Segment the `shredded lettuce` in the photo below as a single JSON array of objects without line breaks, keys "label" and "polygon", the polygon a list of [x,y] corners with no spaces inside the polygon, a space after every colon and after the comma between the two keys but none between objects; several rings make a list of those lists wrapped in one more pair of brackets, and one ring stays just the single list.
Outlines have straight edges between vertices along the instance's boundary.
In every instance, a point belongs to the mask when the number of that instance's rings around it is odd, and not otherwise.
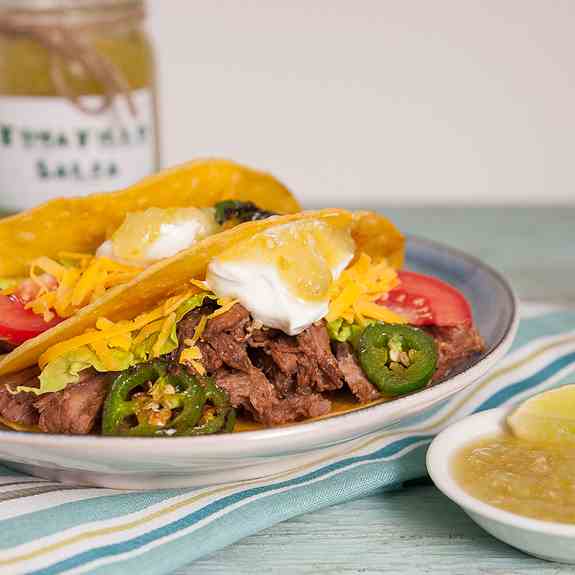
[{"label": "shredded lettuce", "polygon": [[218,297],[214,294],[209,292],[202,292],[191,297],[181,304],[176,311],[176,322],[180,321],[185,315],[194,309],[203,305],[205,299],[207,298],[215,300]]},{"label": "shredded lettuce", "polygon": [[[177,336],[177,323],[189,312],[201,306],[206,298],[216,299],[215,295],[208,292],[202,292],[191,297],[181,304],[176,311],[176,322],[173,327],[168,338],[160,351],[160,355],[164,355],[176,350],[179,344]],[[152,358],[152,350],[158,334],[152,334],[142,342],[134,347],[133,351],[135,358],[135,363],[143,362]]]},{"label": "shredded lettuce", "polygon": [[[18,386],[17,391],[26,391],[41,395],[45,393],[60,391],[70,384],[78,382],[80,378],[80,372],[91,367],[101,372],[111,371],[105,367],[96,354],[87,346],[83,346],[64,355],[49,363],[39,376],[40,388],[34,388],[23,386]],[[118,349],[110,349],[110,356],[113,366],[113,371],[120,371],[126,369],[134,364],[134,357],[131,352]]]},{"label": "shredded lettuce", "polygon": [[[136,346],[133,348],[134,362],[133,364],[141,363],[153,358],[152,357],[152,350],[157,338],[157,334],[152,334]],[[160,351],[160,355],[164,355],[170,353],[176,349],[179,345],[178,341],[176,324],[174,324],[169,336]]]},{"label": "shredded lettuce", "polygon": [[369,325],[377,322],[374,320],[365,320],[364,324],[360,325],[357,323],[350,323],[342,318],[338,318],[327,323],[327,329],[330,339],[341,342],[348,342],[355,348],[357,347],[359,338],[364,329]]},{"label": "shredded lettuce", "polygon": [[[57,358],[46,366],[39,377],[40,383],[40,388],[33,388],[22,386],[18,387],[16,391],[29,391],[39,395],[50,392],[56,392],[65,389],[67,385],[77,383],[80,378],[80,372],[89,368],[93,368],[98,372],[122,371],[132,366],[152,359],[152,349],[157,339],[157,334],[153,334],[128,351],[115,348],[109,348],[107,365],[105,366],[94,351],[88,346],[83,346]],[[214,294],[207,292],[202,292],[191,297],[179,306],[176,312],[176,322],[180,321],[187,313],[201,306],[206,298],[217,299]],[[160,356],[173,352],[178,346],[177,327],[175,322],[165,343],[160,351]]]},{"label": "shredded lettuce", "polygon": [[0,290],[5,290],[3,289],[11,288],[17,286],[22,283],[25,279],[26,278],[0,278]]}]

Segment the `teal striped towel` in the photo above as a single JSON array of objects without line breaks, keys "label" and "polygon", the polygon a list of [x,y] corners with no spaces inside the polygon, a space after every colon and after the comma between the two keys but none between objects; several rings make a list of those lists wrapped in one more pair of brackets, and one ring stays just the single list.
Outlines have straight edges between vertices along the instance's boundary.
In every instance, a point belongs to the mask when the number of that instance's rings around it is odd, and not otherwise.
[{"label": "teal striped towel", "polygon": [[397,488],[402,482],[425,475],[425,451],[432,437],[448,424],[473,412],[524,399],[537,392],[567,383],[575,371],[575,311],[531,305],[523,308],[524,314],[514,346],[505,359],[478,385],[409,420],[354,442],[345,453],[281,476],[248,484],[196,489],[176,489],[152,492],[132,492],[66,486],[18,474],[0,465],[0,574],[32,573],[36,574],[83,573],[116,574],[136,571],[139,575],[168,573],[200,557],[258,531],[294,516],[365,495],[379,489]]}]

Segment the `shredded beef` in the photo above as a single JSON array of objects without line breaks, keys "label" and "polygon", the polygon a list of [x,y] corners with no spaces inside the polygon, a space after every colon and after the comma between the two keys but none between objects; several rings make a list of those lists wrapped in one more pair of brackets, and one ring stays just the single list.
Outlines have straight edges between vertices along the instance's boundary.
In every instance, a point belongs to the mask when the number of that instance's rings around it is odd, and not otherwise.
[{"label": "shredded beef", "polygon": [[81,380],[77,383],[69,385],[63,390],[41,396],[35,403],[40,415],[39,426],[42,431],[51,433],[72,434],[87,434],[91,432],[100,413],[106,396],[111,379],[108,374],[100,374],[90,370],[85,370],[81,375]]},{"label": "shredded beef", "polygon": [[208,343],[200,340],[197,345],[200,350],[201,354],[201,362],[204,367],[209,374],[213,373],[220,368],[223,364],[222,358],[219,356],[217,351]]},{"label": "shredded beef", "polygon": [[269,352],[273,361],[281,372],[286,375],[289,376],[293,375],[297,370],[298,366],[298,349],[294,352],[287,349],[283,346],[281,340],[276,343],[272,343],[269,348]]},{"label": "shredded beef", "polygon": [[342,374],[339,368],[338,363],[331,350],[329,338],[326,327],[325,322],[322,321],[312,325],[296,337],[301,351],[306,357],[308,361],[302,363],[304,373],[312,376],[312,380],[315,384],[314,388],[319,391],[332,390],[341,388],[343,384]]},{"label": "shredded beef", "polygon": [[184,316],[177,324],[177,336],[179,344],[178,349],[171,356],[176,362],[185,346],[185,340],[193,338],[197,326],[202,316],[211,313],[213,310],[213,304],[210,302],[206,302],[201,307],[193,309]]},{"label": "shredded beef", "polygon": [[299,345],[296,338],[287,336],[278,330],[270,329],[264,330],[257,330],[252,333],[247,343],[251,347],[262,350],[269,355],[279,370],[284,374],[289,376],[294,375],[297,369],[298,359],[300,354]]},{"label": "shredded beef", "polygon": [[423,328],[427,333],[433,336],[438,347],[439,354],[437,368],[432,380],[433,384],[434,383],[445,378],[459,363],[473,354],[484,351],[485,345],[483,340],[473,325],[464,324],[457,326],[430,326]]},{"label": "shredded beef", "polygon": [[280,337],[270,340],[267,350],[273,360],[278,367],[280,371],[287,375],[292,375],[297,371],[298,363],[298,358],[300,354],[299,346],[295,338],[291,338],[288,336],[281,335]]},{"label": "shredded beef", "polygon": [[336,345],[336,355],[339,367],[349,388],[361,403],[366,403],[378,399],[380,394],[376,387],[367,379],[353,354],[351,347],[348,343],[338,343]]},{"label": "shredded beef", "polygon": [[186,314],[177,324],[177,335],[178,339],[182,344],[185,339],[190,339],[194,336],[196,328],[201,318],[205,314],[209,312],[204,305],[203,307],[196,308]]},{"label": "shredded beef", "polygon": [[[277,330],[259,330],[253,333],[247,342],[251,346],[263,349],[273,359],[279,370],[272,371],[276,379],[272,380],[278,389],[282,390],[294,383],[299,393],[308,394],[313,392],[340,389],[343,384],[343,376],[332,353],[325,323],[323,321],[313,325],[297,336],[288,336]],[[292,377],[294,381],[286,381],[286,376]]]},{"label": "shredded beef", "polygon": [[245,372],[249,371],[252,365],[248,355],[246,345],[237,341],[231,333],[222,332],[208,339],[202,337],[202,343],[207,344],[214,350],[221,361],[228,366]]},{"label": "shredded beef", "polygon": [[221,368],[224,364],[232,368],[247,372],[252,366],[247,353],[247,348],[244,342],[247,336],[247,329],[250,318],[249,313],[240,304],[236,304],[226,312],[208,320],[202,335],[197,344],[202,356],[202,363],[208,373],[212,373]]},{"label": "shredded beef", "polygon": [[315,393],[307,395],[296,395],[285,399],[276,404],[264,423],[271,425],[276,425],[287,421],[291,422],[326,415],[331,412],[331,402],[320,394]]},{"label": "shredded beef", "polygon": [[282,371],[278,365],[270,355],[261,350],[251,350],[250,357],[254,365],[263,372],[266,377],[275,387],[280,397],[283,398],[295,394],[295,381],[291,375]]},{"label": "shredded beef", "polygon": [[234,304],[228,311],[209,320],[204,331],[204,337],[209,338],[223,332],[227,332],[236,331],[245,327],[250,319],[249,312],[241,304]]},{"label": "shredded beef", "polygon": [[[336,344],[334,356],[324,321],[318,322],[296,336],[289,336],[276,329],[258,328],[250,318],[249,312],[238,303],[227,311],[209,320],[198,343],[202,356],[202,363],[208,374],[215,376],[217,385],[228,392],[233,406],[249,412],[255,420],[268,425],[276,425],[325,414],[330,411],[330,401],[322,396],[322,392],[340,389],[345,383],[361,403],[377,400],[381,395],[364,375],[348,344]],[[440,358],[435,381],[445,375],[454,362],[484,347],[475,329],[467,328],[428,328],[438,343]],[[194,331],[200,315],[185,319],[189,322],[187,329]]]},{"label": "shredded beef", "polygon": [[[277,425],[328,413],[332,404],[313,390],[336,388],[329,378],[330,373],[337,378],[337,386],[342,383],[336,361],[331,353],[325,325],[318,325],[313,332],[303,338],[289,337],[277,330],[253,329],[248,311],[237,303],[228,311],[208,321],[206,328],[198,343],[202,356],[202,362],[208,373],[215,376],[217,385],[227,391],[233,406],[247,410],[256,420],[268,425]],[[304,370],[307,375],[305,382],[301,381]],[[320,366],[320,362],[326,365],[325,370]],[[304,345],[309,348],[306,352],[302,349]]]},{"label": "shredded beef", "polygon": [[324,377],[319,365],[312,360],[307,356],[301,354],[298,360],[298,368],[296,374],[296,387],[299,392],[306,394],[311,393],[313,389],[316,387],[323,391],[323,385]]},{"label": "shredded beef", "polygon": [[268,423],[268,419],[271,415],[271,412],[278,401],[277,393],[275,389],[262,372],[256,368],[252,368],[247,374],[250,380],[250,390],[249,397],[244,399],[244,407],[251,411],[255,418],[265,423]]},{"label": "shredded beef", "polygon": [[232,371],[225,368],[215,373],[215,381],[217,386],[226,391],[230,399],[232,406],[236,408],[249,406],[249,402],[251,383],[249,375],[243,372],[237,371]]},{"label": "shredded beef", "polygon": [[[225,312],[209,320],[197,344],[201,353],[201,360],[207,374],[215,377],[216,384],[227,392],[234,407],[245,410],[257,421],[269,426],[278,425],[324,415],[331,411],[331,403],[321,392],[340,389],[345,383],[360,402],[365,403],[378,399],[381,395],[365,376],[348,343],[335,343],[333,352],[324,321],[318,322],[296,336],[289,336],[278,330],[258,327],[258,322],[253,322],[247,310],[237,303]],[[9,393],[18,386],[37,387],[39,370],[35,367],[0,378],[0,417],[27,426],[37,426],[43,431],[53,433],[89,434],[97,424],[113,374],[100,374],[92,370],[84,370],[78,383],[69,385],[62,391],[37,396],[30,392]],[[451,327],[426,326],[424,330],[435,338],[439,353],[438,365],[432,382],[443,379],[460,362],[474,353],[484,351],[483,340],[472,325]],[[190,312],[178,323],[177,332],[181,347],[186,340],[193,337],[200,318],[214,310],[213,304],[209,302]],[[182,347],[171,355],[176,362]]]},{"label": "shredded beef", "polygon": [[272,340],[274,333],[281,333],[276,330],[265,328],[261,328],[259,329],[253,329],[250,334],[248,344],[253,348],[266,348]]},{"label": "shredded beef", "polygon": [[38,379],[39,369],[35,366],[17,373],[4,376],[0,379],[0,416],[6,420],[15,423],[26,426],[35,426],[38,424],[39,414],[34,404],[38,396],[31,392],[10,393],[19,386],[32,387],[38,387],[39,383]]},{"label": "shredded beef", "polygon": [[251,413],[255,420],[267,425],[278,425],[327,414],[331,409],[331,402],[319,394],[301,395],[296,395],[283,399],[279,398],[275,389],[260,370],[254,368],[248,373],[223,370],[216,374],[216,384],[227,392],[234,407],[241,407]]}]

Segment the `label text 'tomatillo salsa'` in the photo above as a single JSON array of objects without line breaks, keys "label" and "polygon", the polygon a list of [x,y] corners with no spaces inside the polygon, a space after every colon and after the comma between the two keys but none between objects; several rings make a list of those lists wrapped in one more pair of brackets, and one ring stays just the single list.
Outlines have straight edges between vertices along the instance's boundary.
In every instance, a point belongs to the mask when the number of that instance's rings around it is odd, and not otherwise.
[{"label": "label text 'tomatillo salsa'", "polygon": [[153,50],[143,27],[144,9],[142,0],[45,0],[40,10],[35,0],[0,0],[0,190],[0,210],[14,211],[28,208],[53,197],[72,196],[125,187],[154,171],[158,166],[158,152]]}]

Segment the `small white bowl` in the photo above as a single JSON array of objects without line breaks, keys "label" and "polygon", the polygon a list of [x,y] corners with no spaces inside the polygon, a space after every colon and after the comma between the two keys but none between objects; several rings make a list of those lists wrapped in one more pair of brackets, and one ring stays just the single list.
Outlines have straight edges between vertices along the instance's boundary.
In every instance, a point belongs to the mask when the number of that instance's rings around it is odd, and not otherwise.
[{"label": "small white bowl", "polygon": [[568,563],[575,563],[575,525],[537,520],[499,509],[481,501],[465,492],[452,477],[452,460],[454,455],[461,447],[480,438],[502,432],[505,428],[505,419],[512,408],[503,407],[486,411],[467,417],[446,429],[435,438],[427,452],[427,468],[430,476],[437,487],[448,497],[460,506],[475,522],[489,533],[502,541],[527,553],[546,560]]}]

